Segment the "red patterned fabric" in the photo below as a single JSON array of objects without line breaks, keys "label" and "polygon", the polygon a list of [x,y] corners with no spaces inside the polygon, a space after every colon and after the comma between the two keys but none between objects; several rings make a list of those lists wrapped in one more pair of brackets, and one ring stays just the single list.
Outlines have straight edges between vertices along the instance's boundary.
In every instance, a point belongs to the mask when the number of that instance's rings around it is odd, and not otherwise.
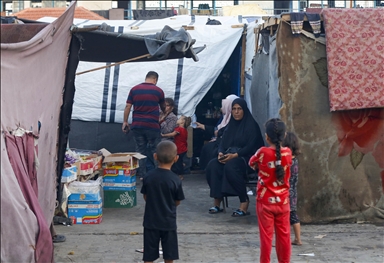
[{"label": "red patterned fabric", "polygon": [[384,107],[384,9],[380,8],[372,9],[367,8],[361,9],[337,9],[330,8],[322,10],[325,25],[328,71],[328,81],[330,105],[330,111]]}]

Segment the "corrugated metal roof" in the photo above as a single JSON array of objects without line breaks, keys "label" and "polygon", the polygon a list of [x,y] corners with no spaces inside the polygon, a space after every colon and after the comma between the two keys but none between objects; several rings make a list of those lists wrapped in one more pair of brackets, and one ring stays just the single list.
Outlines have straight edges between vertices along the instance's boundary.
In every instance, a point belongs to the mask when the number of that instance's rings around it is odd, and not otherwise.
[{"label": "corrugated metal roof", "polygon": [[[37,20],[43,17],[59,17],[63,14],[66,9],[65,7],[60,8],[60,7],[56,8],[28,8],[21,11],[12,15],[12,16],[16,16],[21,19],[33,20]],[[82,19],[95,20],[107,20],[107,19],[85,8],[80,6],[81,7],[76,7],[74,15],[74,18]]]}]

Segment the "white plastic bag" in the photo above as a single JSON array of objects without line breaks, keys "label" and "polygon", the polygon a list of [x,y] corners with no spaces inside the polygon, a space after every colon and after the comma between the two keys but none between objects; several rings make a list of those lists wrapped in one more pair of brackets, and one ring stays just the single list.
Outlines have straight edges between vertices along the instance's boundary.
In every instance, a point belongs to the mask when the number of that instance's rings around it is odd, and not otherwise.
[{"label": "white plastic bag", "polygon": [[86,182],[75,181],[69,184],[68,189],[71,193],[83,193],[81,194],[90,193],[97,193],[100,191],[100,187],[102,182],[102,178],[101,176],[96,180],[90,180]]}]

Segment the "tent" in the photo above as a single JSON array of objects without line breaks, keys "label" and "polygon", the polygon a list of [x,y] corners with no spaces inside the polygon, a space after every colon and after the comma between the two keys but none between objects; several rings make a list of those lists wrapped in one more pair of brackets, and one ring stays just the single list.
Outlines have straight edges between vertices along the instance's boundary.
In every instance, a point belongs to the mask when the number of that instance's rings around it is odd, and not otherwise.
[{"label": "tent", "polygon": [[[263,40],[262,47],[255,57],[253,65],[253,76],[251,93],[252,111],[255,118],[260,124],[273,117],[279,117],[286,122],[288,130],[293,132],[298,136],[302,152],[299,158],[298,215],[303,223],[380,221],[384,219],[383,168],[384,108],[378,108],[330,112],[327,62],[329,59],[327,49],[331,48],[323,35],[316,38],[306,18],[302,32],[295,36],[292,34],[290,14],[286,14],[265,22],[260,28],[260,36]],[[321,33],[327,35],[327,31],[323,26]],[[349,13],[354,10],[344,10]]]},{"label": "tent", "polygon": [[[179,114],[190,116],[194,114],[196,108],[215,82],[229,60],[233,69],[237,75],[231,79],[231,89],[228,93],[246,94],[250,86],[250,79],[252,74],[251,63],[255,49],[254,29],[261,20],[261,15],[252,16],[248,21],[246,17],[215,17],[182,15],[163,19],[145,20],[126,20],[94,21],[74,19],[74,25],[78,28],[84,30],[93,26],[100,26],[123,37],[127,34],[148,35],[157,33],[166,25],[176,30],[184,27],[192,38],[196,40],[195,46],[206,46],[205,50],[199,54],[199,62],[188,59],[180,59],[157,62],[132,62],[113,67],[78,75],[75,82],[76,91],[72,117],[72,128],[70,136],[70,146],[73,147],[97,150],[104,147],[113,151],[121,151],[134,150],[133,139],[128,135],[123,135],[120,128],[126,99],[129,91],[132,87],[143,81],[145,75],[150,69],[159,72],[159,79],[158,86],[164,90],[165,96],[174,98]],[[78,67],[77,73],[104,66],[110,62],[100,63],[81,61]],[[120,50],[111,45],[106,44],[99,52],[104,53]],[[206,25],[208,18],[220,21],[221,25]],[[243,92],[240,86],[241,70],[244,74]],[[39,21],[51,22],[54,18],[44,18]],[[235,49],[237,58],[230,60]],[[242,66],[241,52],[245,53]],[[244,33],[244,48],[242,48],[242,37]],[[145,51],[136,56],[146,55]]]},{"label": "tent", "polygon": [[[88,39],[100,39],[101,43],[116,40],[117,36],[100,33],[97,29],[94,33],[88,31],[80,32],[72,29],[75,3],[73,1],[64,14],[50,23],[40,23],[33,21],[26,21],[19,23],[1,24],[1,31],[1,151],[1,262],[53,262],[53,247],[51,234],[49,228],[54,214],[56,195],[60,196],[60,191],[56,191],[59,184],[64,162],[64,155],[67,144],[75,88],[74,83],[76,69],[80,58],[88,55],[100,61],[102,55],[97,48],[92,56],[90,48],[86,52],[81,50],[82,42]],[[159,40],[147,36],[145,41],[135,36],[121,38],[117,42],[134,47],[113,59],[121,61],[141,50],[151,53],[154,60],[189,57],[197,60],[196,53],[192,46],[194,42],[186,32],[179,31],[177,43],[172,40],[172,32],[158,44]]]}]

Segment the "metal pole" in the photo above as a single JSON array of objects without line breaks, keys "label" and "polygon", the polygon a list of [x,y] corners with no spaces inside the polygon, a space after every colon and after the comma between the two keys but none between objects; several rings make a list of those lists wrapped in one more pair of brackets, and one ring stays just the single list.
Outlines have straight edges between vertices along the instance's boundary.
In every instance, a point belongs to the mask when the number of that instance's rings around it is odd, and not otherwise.
[{"label": "metal pole", "polygon": [[160,10],[162,10],[162,1],[160,0]]},{"label": "metal pole", "polygon": [[128,11],[128,20],[131,20],[132,18],[132,2],[133,1],[129,0]]},{"label": "metal pole", "polygon": [[190,3],[191,16],[193,13],[193,0],[191,0]]},{"label": "metal pole", "polygon": [[324,6],[323,4],[323,0],[321,0],[321,8],[325,7]]},{"label": "metal pole", "polygon": [[213,0],[212,1],[213,15],[216,15],[216,2],[217,1]]}]

